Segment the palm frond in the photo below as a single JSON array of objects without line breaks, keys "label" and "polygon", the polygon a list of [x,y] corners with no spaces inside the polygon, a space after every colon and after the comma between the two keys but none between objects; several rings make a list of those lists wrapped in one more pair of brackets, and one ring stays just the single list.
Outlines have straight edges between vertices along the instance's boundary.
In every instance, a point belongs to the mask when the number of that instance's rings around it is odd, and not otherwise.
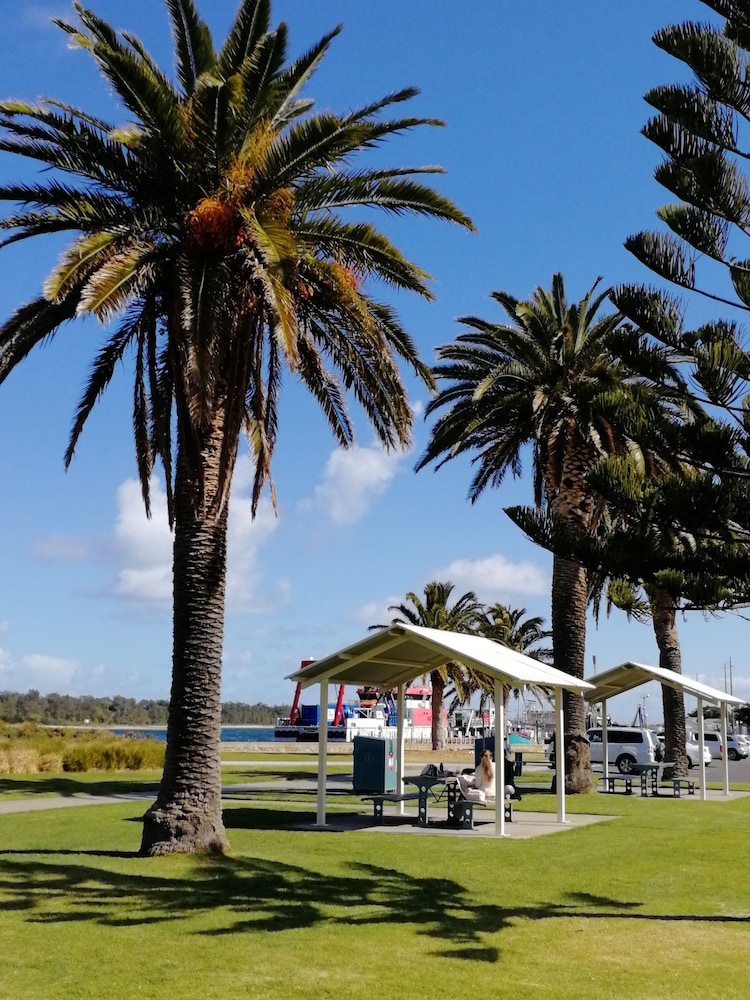
[{"label": "palm frond", "polygon": [[[267,102],[267,110],[272,114],[271,121],[272,127],[279,129],[298,116],[300,104],[298,95],[311,78],[330,46],[331,41],[341,32],[341,24],[327,34],[315,45],[288,67],[278,73],[273,90],[273,97]],[[311,101],[306,103],[308,108],[313,106]]]},{"label": "palm frond", "polygon": [[429,275],[404,258],[392,243],[371,225],[364,223],[343,223],[331,217],[317,220],[309,219],[297,228],[296,235],[301,248],[317,248],[320,253],[370,277],[374,278],[394,287],[407,289],[418,293],[429,300],[433,296],[425,281]]},{"label": "palm frond", "polygon": [[0,241],[0,248],[5,247],[33,236],[40,236],[73,230],[78,232],[79,226],[75,221],[62,218],[54,212],[30,212],[6,217],[0,221],[0,230],[9,228],[15,230],[13,234]]},{"label": "palm frond", "polygon": [[110,338],[98,354],[92,367],[86,387],[77,408],[71,433],[65,455],[65,464],[67,468],[73,459],[78,440],[85,424],[95,405],[109,385],[117,365],[121,361],[128,346],[137,335],[138,329],[138,316],[127,319]]},{"label": "palm frond", "polygon": [[153,245],[135,243],[107,256],[105,261],[93,272],[89,274],[81,290],[77,310],[78,314],[92,313],[102,322],[107,322],[116,316],[130,300],[135,292],[142,287],[148,264],[153,255]]},{"label": "palm frond", "polygon": [[149,431],[150,413],[146,377],[148,344],[146,338],[142,335],[138,337],[133,395],[133,425],[137,468],[141,485],[142,497],[146,513],[150,518],[150,478],[153,468],[153,456]]},{"label": "palm frond", "polygon": [[217,73],[224,79],[239,71],[247,58],[251,57],[261,38],[269,32],[271,7],[270,0],[242,0],[216,62]]},{"label": "palm frond", "polygon": [[183,138],[178,111],[179,99],[170,82],[151,59],[146,60],[131,46],[123,45],[110,25],[91,11],[76,5],[80,20],[89,33],[90,41],[89,49],[96,62],[125,105],[144,125],[152,134],[169,143],[171,148],[180,148]]},{"label": "palm frond", "polygon": [[[234,133],[242,138],[241,156],[257,144],[257,137],[253,132],[259,123],[272,118],[273,108],[274,84],[283,65],[286,52],[287,34],[285,26],[281,24],[277,29],[260,39],[251,55],[244,63],[241,72],[243,99],[237,114]],[[258,164],[252,166],[257,170]],[[270,133],[275,134],[273,128]]]},{"label": "palm frond", "polygon": [[192,0],[165,0],[170,17],[177,76],[186,96],[190,96],[194,91],[197,80],[214,66],[216,59],[209,29],[199,16]]},{"label": "palm frond", "polygon": [[118,236],[106,231],[89,235],[77,240],[65,250],[57,267],[45,280],[43,287],[45,297],[52,301],[57,301],[69,294],[77,284],[80,287],[92,268],[96,266],[98,260],[110,257],[118,240]]},{"label": "palm frond", "polygon": [[8,375],[30,352],[34,347],[46,338],[54,335],[62,324],[76,315],[77,296],[72,294],[60,302],[51,303],[44,297],[31,301],[16,311],[0,328],[0,384]]},{"label": "palm frond", "polygon": [[377,207],[397,215],[407,212],[426,215],[455,222],[473,230],[473,225],[466,215],[458,210],[455,205],[432,188],[409,179],[399,179],[377,176],[337,174],[329,177],[316,177],[302,183],[295,193],[295,210],[303,212],[328,211],[341,208],[359,206]]},{"label": "palm frond", "polygon": [[414,87],[407,87],[391,93],[379,100],[363,107],[350,111],[346,116],[346,121],[360,121],[365,119],[369,119],[384,109],[398,103],[402,103],[412,99],[420,94],[419,88]]}]

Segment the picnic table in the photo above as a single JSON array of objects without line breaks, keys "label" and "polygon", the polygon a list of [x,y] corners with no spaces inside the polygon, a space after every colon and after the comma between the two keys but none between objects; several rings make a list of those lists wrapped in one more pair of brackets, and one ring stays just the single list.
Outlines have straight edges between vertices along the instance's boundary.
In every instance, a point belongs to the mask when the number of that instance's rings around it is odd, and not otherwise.
[{"label": "picnic table", "polygon": [[653,796],[659,796],[659,785],[664,768],[674,767],[674,762],[659,762],[644,764],[636,763],[631,765],[630,769],[632,773],[640,776],[641,788],[641,795],[645,797],[650,794]]},{"label": "picnic table", "polygon": [[[375,819],[382,823],[384,802],[400,802],[417,799],[418,807],[416,824],[426,828],[429,824],[429,809],[431,805],[446,803],[448,822],[462,828],[473,829],[473,811],[475,805],[485,805],[494,807],[494,798],[489,798],[486,803],[472,800],[463,796],[457,775],[454,771],[435,774],[423,774],[403,777],[404,784],[416,788],[417,791],[400,793],[391,792],[368,795],[365,799],[373,801]],[[512,804],[508,798],[504,804],[506,822],[512,820]]]},{"label": "picnic table", "polygon": [[415,786],[418,791],[418,810],[417,825],[424,827],[428,826],[428,811],[429,805],[445,801],[448,811],[449,820],[454,818],[457,803],[460,795],[460,791],[456,775],[446,773],[435,775],[417,775],[404,777],[404,784]]}]

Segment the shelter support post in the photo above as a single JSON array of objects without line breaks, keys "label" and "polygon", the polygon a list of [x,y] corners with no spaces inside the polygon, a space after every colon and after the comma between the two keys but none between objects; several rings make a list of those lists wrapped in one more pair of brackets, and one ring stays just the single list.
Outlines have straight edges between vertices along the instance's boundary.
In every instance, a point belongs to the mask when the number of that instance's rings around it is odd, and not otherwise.
[{"label": "shelter support post", "polygon": [[328,695],[329,689],[328,680],[320,682],[319,732],[318,749],[317,809],[317,825],[323,826],[326,822],[326,801],[327,767],[328,717]]},{"label": "shelter support post", "polygon": [[495,831],[497,836],[505,836],[505,812],[504,808],[505,794],[505,720],[504,687],[502,679],[496,678],[494,686],[495,716]]},{"label": "shelter support post", "polygon": [[608,746],[607,703],[606,698],[601,701],[602,709],[602,754],[604,783],[604,787],[607,788],[608,766]]},{"label": "shelter support post", "polygon": [[725,796],[729,796],[729,759],[727,741],[727,730],[726,703],[722,702],[720,706],[721,730],[723,775],[723,792]]},{"label": "shelter support post", "polygon": [[[399,683],[397,689],[397,760],[396,789],[398,793],[402,793],[404,789],[403,781],[405,774],[405,683]],[[398,813],[404,816],[405,809],[405,805],[403,801],[398,802]]]},{"label": "shelter support post", "polygon": [[698,727],[700,770],[700,797],[704,802],[707,798],[706,779],[706,767],[704,757],[705,750],[704,727],[703,700],[699,695],[697,698],[697,710],[696,719]]},{"label": "shelter support post", "polygon": [[555,716],[556,720],[555,735],[556,767],[557,822],[566,823],[565,804],[565,767],[564,732],[563,691],[561,687],[555,687]]}]

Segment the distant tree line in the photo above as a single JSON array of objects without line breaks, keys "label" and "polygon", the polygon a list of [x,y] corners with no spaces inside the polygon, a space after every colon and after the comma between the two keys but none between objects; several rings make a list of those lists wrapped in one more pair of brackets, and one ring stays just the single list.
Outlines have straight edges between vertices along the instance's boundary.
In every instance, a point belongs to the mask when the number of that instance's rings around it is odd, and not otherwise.
[{"label": "distant tree line", "polygon": [[288,717],[291,710],[291,704],[269,706],[264,703],[247,704],[240,702],[222,702],[221,720],[223,725],[261,725],[270,726],[275,725],[278,716]]},{"label": "distant tree line", "polygon": [[[25,693],[0,691],[0,721],[9,723],[34,722],[50,725],[93,725],[158,726],[167,724],[168,701],[148,699],[137,700],[119,695],[109,698],[99,698],[88,695],[75,696],[52,693],[43,696],[34,688]],[[237,702],[222,703],[222,725],[274,725],[278,715],[289,716],[290,705],[269,706],[264,703],[248,704]]]}]

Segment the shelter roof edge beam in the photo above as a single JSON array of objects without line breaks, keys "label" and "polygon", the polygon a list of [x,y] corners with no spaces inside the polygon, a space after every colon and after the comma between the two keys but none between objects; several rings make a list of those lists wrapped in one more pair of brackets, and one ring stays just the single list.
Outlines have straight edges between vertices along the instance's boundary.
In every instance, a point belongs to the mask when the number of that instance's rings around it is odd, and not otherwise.
[{"label": "shelter roof edge beam", "polygon": [[[342,668],[349,669],[366,660],[370,657],[371,653],[368,651],[355,656],[347,654],[343,655],[336,655],[337,663],[321,674],[315,676],[311,676],[306,682],[303,675],[299,678],[303,688],[307,687],[313,684],[330,682]],[[388,643],[383,645],[381,649],[387,649],[398,644],[403,641],[403,634],[399,634],[391,639]]]}]

